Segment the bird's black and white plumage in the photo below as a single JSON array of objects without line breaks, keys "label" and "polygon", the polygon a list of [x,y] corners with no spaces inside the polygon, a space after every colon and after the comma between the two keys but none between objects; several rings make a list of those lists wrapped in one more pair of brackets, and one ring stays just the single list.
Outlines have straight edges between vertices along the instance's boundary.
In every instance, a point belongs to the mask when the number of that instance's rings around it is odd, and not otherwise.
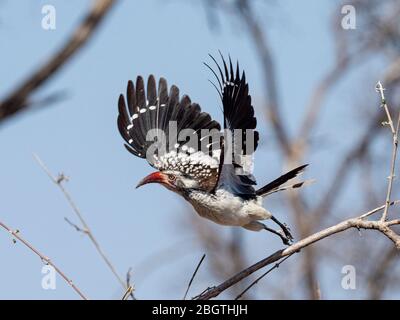
[{"label": "bird's black and white plumage", "polygon": [[[158,170],[142,180],[138,186],[148,183],[156,182],[179,194],[190,202],[199,215],[222,225],[239,226],[255,231],[266,229],[279,235],[286,244],[292,239],[289,230],[262,206],[262,198],[269,194],[289,187],[281,187],[285,182],[296,177],[307,165],[299,167],[283,175],[260,189],[255,189],[256,182],[251,170],[253,154],[258,145],[259,133],[255,130],[257,124],[244,71],[240,73],[239,64],[234,68],[230,58],[228,64],[222,57],[222,68],[211,55],[217,67],[216,72],[206,64],[213,72],[217,80],[216,87],[222,100],[223,116],[223,126],[214,120],[186,95],[179,97],[179,89],[173,85],[169,90],[165,79],[161,78],[158,83],[158,90],[154,76],[149,76],[146,86],[142,77],[138,76],[135,83],[128,81],[126,100],[121,93],[118,103],[119,110],[118,121],[118,128],[125,141],[127,150],[136,156],[147,159],[150,165]],[[259,222],[270,218],[279,224],[284,231],[276,231]],[[303,183],[297,183],[290,187],[300,187]]]}]

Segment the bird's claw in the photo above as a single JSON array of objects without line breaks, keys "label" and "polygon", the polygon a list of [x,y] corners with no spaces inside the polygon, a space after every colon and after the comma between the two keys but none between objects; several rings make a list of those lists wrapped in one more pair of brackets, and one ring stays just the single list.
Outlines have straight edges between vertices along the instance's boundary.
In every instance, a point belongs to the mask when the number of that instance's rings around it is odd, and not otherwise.
[{"label": "bird's claw", "polygon": [[290,230],[289,226],[285,223],[283,223],[282,232],[283,230],[284,236],[285,238],[287,243],[285,243],[285,241],[283,242],[288,245],[294,240],[294,239],[290,231]]},{"label": "bird's claw", "polygon": [[284,231],[280,230],[279,233],[281,237],[283,243],[288,246],[293,242],[293,239],[290,233],[289,232],[289,237]]}]

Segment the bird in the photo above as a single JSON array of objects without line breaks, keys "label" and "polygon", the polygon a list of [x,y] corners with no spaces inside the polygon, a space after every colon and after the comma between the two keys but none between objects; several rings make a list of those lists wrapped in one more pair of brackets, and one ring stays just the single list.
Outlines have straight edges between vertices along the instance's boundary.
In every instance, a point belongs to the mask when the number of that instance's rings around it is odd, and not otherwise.
[{"label": "bird", "polygon": [[[202,111],[200,105],[192,101],[188,95],[180,95],[179,87],[172,85],[169,89],[165,78],[160,77],[157,88],[155,76],[149,75],[146,86],[143,76],[137,76],[135,84],[129,79],[125,97],[121,93],[118,100],[118,112],[117,123],[120,134],[125,141],[125,148],[134,155],[140,158],[146,158],[150,165],[157,170],[144,178],[138,183],[137,188],[150,183],[156,183],[181,196],[190,203],[199,216],[210,220],[220,225],[240,227],[253,231],[267,230],[280,237],[285,246],[293,242],[293,237],[287,224],[279,221],[270,211],[263,207],[263,201],[267,196],[280,191],[302,187],[307,181],[284,185],[304,171],[308,164],[297,167],[260,188],[256,188],[256,180],[252,173],[254,153],[258,147],[259,134],[256,128],[257,122],[244,69],[241,72],[237,61],[234,69],[230,55],[228,62],[221,53],[221,64],[209,54],[216,66],[213,70],[208,63],[204,63],[212,72],[218,82],[210,81],[218,92],[222,104],[223,122],[222,126],[207,113]],[[271,219],[280,229],[271,228],[261,221]],[[185,140],[176,136],[181,132],[187,132]]]}]

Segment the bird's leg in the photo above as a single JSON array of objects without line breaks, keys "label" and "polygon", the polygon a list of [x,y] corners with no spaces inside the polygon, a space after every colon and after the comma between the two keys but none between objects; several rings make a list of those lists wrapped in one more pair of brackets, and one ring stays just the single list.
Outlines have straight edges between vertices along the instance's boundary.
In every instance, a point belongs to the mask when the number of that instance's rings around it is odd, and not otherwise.
[{"label": "bird's leg", "polygon": [[242,226],[243,228],[254,231],[259,231],[263,229],[279,236],[285,245],[290,245],[290,243],[291,239],[290,239],[286,236],[282,230],[275,230],[266,226],[266,225],[258,221],[254,221]]},{"label": "bird's leg", "polygon": [[277,235],[281,238],[282,242],[286,245],[290,245],[290,241],[292,241],[284,234],[283,233],[283,232],[275,230],[264,225],[264,229]]},{"label": "bird's leg", "polygon": [[293,239],[293,237],[290,232],[290,228],[284,223],[282,223],[277,219],[273,216],[271,216],[272,221],[273,221],[281,227],[286,237],[289,241],[292,241]]}]

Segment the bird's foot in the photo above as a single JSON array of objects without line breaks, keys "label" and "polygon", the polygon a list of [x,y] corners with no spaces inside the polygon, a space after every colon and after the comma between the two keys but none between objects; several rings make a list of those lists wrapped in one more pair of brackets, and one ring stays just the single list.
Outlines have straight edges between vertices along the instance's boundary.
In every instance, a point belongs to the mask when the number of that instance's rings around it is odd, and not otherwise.
[{"label": "bird's foot", "polygon": [[291,243],[293,239],[290,233],[290,232],[287,231],[288,228],[286,228],[286,232],[283,230],[276,230],[268,227],[264,225],[263,225],[265,230],[266,230],[275,234],[279,236],[284,244],[289,246]]},{"label": "bird's foot", "polygon": [[285,236],[289,241],[289,242],[293,242],[294,239],[290,231],[291,231],[289,227],[286,223],[283,223],[282,226],[282,230]]},{"label": "bird's foot", "polygon": [[277,219],[273,216],[271,216],[271,218],[275,223],[279,225],[282,230],[280,233],[283,237],[283,238],[281,237],[284,244],[289,245],[293,240],[294,239],[290,231],[290,229],[286,223],[282,223]]},{"label": "bird's foot", "polygon": [[283,243],[284,244],[288,246],[290,246],[293,241],[293,239],[291,235],[290,234],[289,232],[289,237],[284,231],[280,230],[279,229],[278,233]]}]

